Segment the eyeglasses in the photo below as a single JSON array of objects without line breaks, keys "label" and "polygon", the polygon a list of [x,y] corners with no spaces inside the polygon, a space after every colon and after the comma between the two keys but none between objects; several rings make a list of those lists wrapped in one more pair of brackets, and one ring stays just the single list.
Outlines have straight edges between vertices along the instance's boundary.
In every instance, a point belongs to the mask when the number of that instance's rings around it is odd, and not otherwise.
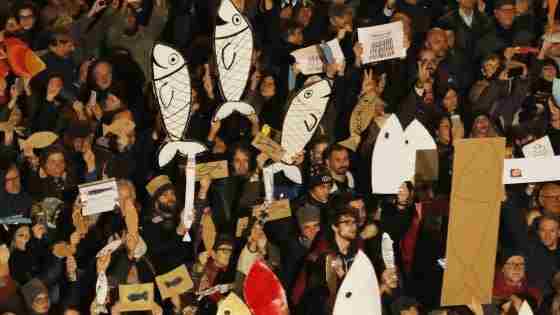
[{"label": "eyeglasses", "polygon": [[543,195],[542,197],[545,199],[549,200],[560,201],[560,195]]},{"label": "eyeglasses", "polygon": [[506,263],[505,266],[511,269],[523,269],[525,267],[525,263]]},{"label": "eyeglasses", "polygon": [[222,252],[229,253],[233,252],[233,249],[229,247],[220,247],[216,249],[216,251],[220,251]]},{"label": "eyeglasses", "polygon": [[19,18],[23,20],[24,19],[34,19],[34,15],[32,14],[28,15],[19,15]]},{"label": "eyeglasses", "polygon": [[356,220],[343,220],[341,221],[340,221],[336,224],[352,225],[357,225],[357,224]]}]

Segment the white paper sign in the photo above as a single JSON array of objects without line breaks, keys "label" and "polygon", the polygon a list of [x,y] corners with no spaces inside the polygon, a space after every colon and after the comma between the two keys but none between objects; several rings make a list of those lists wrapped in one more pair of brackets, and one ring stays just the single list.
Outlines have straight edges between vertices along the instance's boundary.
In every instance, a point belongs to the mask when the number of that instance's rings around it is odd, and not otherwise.
[{"label": "white paper sign", "polygon": [[305,75],[309,75],[321,73],[323,72],[324,63],[321,57],[318,45],[313,45],[293,51],[291,54],[296,60],[297,65],[301,72]]},{"label": "white paper sign", "polygon": [[82,212],[84,216],[105,212],[112,211],[118,203],[119,195],[115,178],[110,178],[112,179],[103,180],[85,184],[79,186],[79,193],[81,201],[83,205]]},{"label": "white paper sign", "polygon": [[525,157],[529,158],[550,157],[554,157],[554,151],[548,136],[544,136],[546,137],[541,138],[530,143],[524,146],[523,146],[522,150]]},{"label": "white paper sign", "polygon": [[511,159],[507,159],[504,161],[503,184],[512,184],[531,183],[553,181],[560,180],[560,156],[553,156],[555,157],[545,158],[540,157],[536,158]]},{"label": "white paper sign", "polygon": [[363,48],[362,63],[365,64],[390,59],[406,57],[406,50],[404,47],[404,34],[402,22],[399,21],[391,23],[370,27],[358,28],[358,41],[362,44]]},{"label": "white paper sign", "polygon": [[339,40],[335,37],[333,40],[326,42],[326,44],[330,49],[331,52],[334,59],[334,62],[340,64],[345,63],[345,57],[342,50],[340,46]]}]

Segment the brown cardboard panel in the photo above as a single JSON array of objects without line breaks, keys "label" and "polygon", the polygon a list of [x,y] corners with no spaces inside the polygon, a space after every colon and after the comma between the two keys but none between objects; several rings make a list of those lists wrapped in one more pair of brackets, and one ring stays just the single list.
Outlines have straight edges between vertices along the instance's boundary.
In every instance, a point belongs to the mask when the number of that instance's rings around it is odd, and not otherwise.
[{"label": "brown cardboard panel", "polygon": [[268,209],[268,217],[267,221],[273,221],[282,219],[287,218],[292,216],[289,200],[287,199],[279,199],[281,200],[277,200],[273,201]]},{"label": "brown cardboard panel", "polygon": [[439,158],[437,150],[416,150],[415,179],[417,181],[435,181],[438,179],[439,171]]},{"label": "brown cardboard panel", "polygon": [[209,251],[213,249],[215,243],[217,231],[214,223],[210,213],[207,213],[203,214],[201,219],[202,233],[202,239],[206,250]]},{"label": "brown cardboard panel", "polygon": [[205,163],[201,163],[196,165],[196,181],[199,181],[202,176],[208,175],[212,179],[219,179],[224,178],[229,176],[228,165],[226,159],[221,161],[217,161]]},{"label": "brown cardboard panel", "polygon": [[491,303],[495,266],[500,206],[503,194],[502,175],[505,150],[505,138],[488,138],[486,139],[466,139],[455,142],[453,185],[451,196],[446,257],[447,261],[443,281],[441,304],[445,306],[470,304],[474,297],[483,304]]},{"label": "brown cardboard panel", "polygon": [[143,284],[119,285],[119,296],[121,307],[121,311],[125,312],[132,311],[142,311],[151,310],[153,306],[154,300],[154,283],[146,283]]},{"label": "brown cardboard panel", "polygon": [[177,296],[182,294],[192,289],[194,285],[189,273],[185,265],[182,265],[165,274],[156,277],[155,279],[162,298],[164,300],[170,297]]},{"label": "brown cardboard panel", "polygon": [[252,142],[253,146],[269,156],[273,161],[277,162],[281,161],[282,158],[285,152],[281,145],[259,132]]}]

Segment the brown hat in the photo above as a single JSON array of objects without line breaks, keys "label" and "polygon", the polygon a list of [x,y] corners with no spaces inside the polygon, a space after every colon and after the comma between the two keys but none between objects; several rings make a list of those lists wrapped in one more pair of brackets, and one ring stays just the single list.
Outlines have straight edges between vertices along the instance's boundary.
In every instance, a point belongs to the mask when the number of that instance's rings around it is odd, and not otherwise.
[{"label": "brown hat", "polygon": [[146,186],[146,189],[150,195],[153,198],[158,195],[157,192],[168,186],[172,186],[172,183],[167,175],[159,175],[151,180]]}]

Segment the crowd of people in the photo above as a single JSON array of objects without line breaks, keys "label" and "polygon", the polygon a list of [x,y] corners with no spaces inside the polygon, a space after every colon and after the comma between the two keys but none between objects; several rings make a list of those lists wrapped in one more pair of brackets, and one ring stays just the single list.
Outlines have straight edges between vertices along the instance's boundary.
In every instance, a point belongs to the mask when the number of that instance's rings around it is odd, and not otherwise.
[{"label": "crowd of people", "polygon": [[[231,0],[250,22],[255,41],[251,71],[242,100],[253,106],[256,114],[245,116],[237,112],[220,121],[211,118],[222,102],[213,45],[219,0],[1,0],[0,5],[0,75],[0,277],[0,314],[121,314],[118,285],[155,282],[154,278],[186,265],[193,282],[192,290],[163,300],[157,289],[150,314],[214,314],[230,290],[243,299],[243,283],[253,262],[262,260],[275,273],[286,293],[290,314],[332,314],[338,290],[359,250],[365,253],[376,269],[381,302],[384,315],[439,314],[516,314],[525,300],[536,314],[560,315],[560,218],[560,184],[554,182],[508,185],[501,210],[492,304],[440,307],[444,267],[437,261],[445,257],[455,140],[466,138],[506,137],[509,157],[523,157],[522,146],[547,135],[555,154],[560,154],[560,86],[557,78],[560,59],[560,14],[548,14],[552,0]],[[311,141],[294,161],[303,175],[303,184],[296,184],[280,173],[275,175],[274,199],[290,199],[291,217],[267,221],[262,170],[273,161],[250,144],[263,129],[278,142],[291,95],[310,82],[291,53],[298,49],[338,38],[345,61],[325,65],[321,77],[329,78],[332,90],[327,108]],[[209,151],[196,157],[198,163],[227,160],[229,175],[219,179],[202,173],[196,185],[193,226],[185,226],[183,219],[186,159],[178,157],[161,169],[157,164],[158,149],[167,136],[152,87],[152,48],[157,41],[167,43],[180,50],[189,65],[192,87],[192,109],[185,137],[205,144]],[[371,155],[381,128],[393,113],[404,127],[416,119],[431,133],[438,147],[438,180],[404,182],[395,195],[371,194]],[[357,28],[401,21],[407,56],[370,64],[362,63],[364,48],[358,41]],[[113,211],[85,216],[77,185],[113,178],[117,179],[118,202]],[[35,76],[15,75],[7,42],[12,38],[23,41],[47,66]],[[395,267],[384,265],[381,243],[385,232],[394,241]],[[101,274],[106,276],[109,291],[105,299],[98,299],[97,283]],[[100,250],[115,239],[123,242],[113,252],[97,257]],[[366,113],[358,131],[351,121],[357,107]],[[228,288],[205,296],[200,293],[226,283]],[[209,225],[215,233],[214,242],[207,242]],[[186,233],[192,241],[182,241]]]}]

